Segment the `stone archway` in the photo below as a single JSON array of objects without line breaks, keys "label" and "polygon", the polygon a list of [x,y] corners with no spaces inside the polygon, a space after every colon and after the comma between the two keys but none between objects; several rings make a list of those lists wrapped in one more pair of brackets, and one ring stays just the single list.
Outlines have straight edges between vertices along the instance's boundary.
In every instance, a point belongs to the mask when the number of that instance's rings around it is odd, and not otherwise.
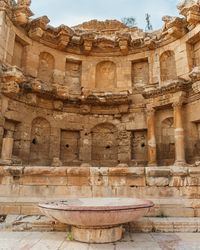
[{"label": "stone archway", "polygon": [[104,124],[100,124],[93,128],[92,133],[92,160],[103,161],[107,161],[111,160],[112,161],[116,161],[118,158],[118,147],[117,130],[115,126],[111,124],[107,123],[102,123]]},{"label": "stone archway", "polygon": [[49,165],[50,163],[49,153],[50,147],[50,126],[49,122],[45,119],[40,117],[36,118],[35,118],[32,123],[31,136],[31,141],[30,152],[29,163],[32,165]]}]

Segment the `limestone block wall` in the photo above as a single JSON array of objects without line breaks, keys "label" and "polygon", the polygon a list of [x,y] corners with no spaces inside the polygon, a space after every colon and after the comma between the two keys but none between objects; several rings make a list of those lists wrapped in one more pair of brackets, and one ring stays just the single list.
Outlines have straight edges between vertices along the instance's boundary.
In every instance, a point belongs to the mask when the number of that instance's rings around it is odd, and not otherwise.
[{"label": "limestone block wall", "polygon": [[9,18],[4,11],[0,11],[0,62],[7,62],[11,64],[13,59],[13,54],[15,38],[15,34],[13,25]]},{"label": "limestone block wall", "polygon": [[[20,145],[17,152],[19,157],[24,163],[36,165],[51,165],[53,158],[61,158],[64,165],[67,162],[73,164],[77,162],[87,162],[94,161],[95,164],[104,164],[107,160],[109,165],[119,162],[129,162],[134,164],[135,157],[131,157],[131,153],[132,149],[131,144],[134,140],[131,136],[132,132],[137,130],[144,131],[142,138],[138,138],[142,143],[138,146],[143,149],[142,142],[146,148],[146,123],[144,117],[144,112],[140,113],[134,115],[134,119],[138,120],[137,127],[135,122],[132,122],[132,116],[128,114],[117,117],[111,114],[103,114],[87,115],[80,114],[75,107],[73,111],[67,112],[54,111],[46,107],[52,107],[52,101],[47,102],[41,101],[41,107],[36,107],[17,102],[9,99],[8,105],[8,109],[5,113],[6,120],[11,121],[15,124],[20,124],[13,129],[14,130]],[[140,154],[137,159],[142,162],[146,162],[147,158],[141,156],[139,149],[135,149],[134,154]],[[16,150],[12,151],[14,155]]]},{"label": "limestone block wall", "polygon": [[[38,107],[26,104],[7,98],[3,98],[3,104],[7,107],[3,117],[2,123],[3,127],[2,134],[2,138],[6,137],[7,130],[11,132],[14,139],[13,151],[12,155],[20,160],[25,164],[38,165],[51,165],[54,158],[60,158],[64,165],[75,164],[85,162],[92,162],[98,165],[112,166],[112,164],[121,163],[126,163],[130,166],[137,164],[147,165],[149,160],[148,157],[148,141],[147,137],[148,129],[146,118],[146,112],[144,108],[138,108],[129,113],[119,114],[119,110],[114,108],[105,109],[102,107],[92,107],[92,113],[86,114],[81,113],[79,108],[65,106],[62,111],[53,110],[54,102],[50,100],[38,99]],[[157,151],[157,164],[161,166],[172,165],[174,164],[176,154],[175,147],[175,132],[173,106],[158,110],[157,109],[155,119],[156,123],[155,128],[156,133]],[[199,160],[199,124],[200,118],[197,111],[199,107],[199,102],[197,101],[183,106],[183,125],[185,142],[186,162],[192,164]]]},{"label": "limestone block wall", "polygon": [[101,197],[122,196],[139,198],[152,200],[156,205],[152,208],[148,216],[175,217],[200,217],[199,208],[200,208],[199,193],[199,179],[200,171],[199,167],[156,167],[152,168],[136,167],[127,168],[119,165],[112,168],[97,168],[86,166],[78,167],[40,167],[34,166],[30,167],[26,166],[16,167],[0,167],[0,210],[1,214],[40,214],[36,205],[39,201],[62,199],[68,197]]},{"label": "limestone block wall", "polygon": [[188,8],[182,13],[185,17],[165,17],[163,30],[148,34],[137,28],[130,29],[117,21],[108,21],[104,22],[92,21],[72,29],[63,25],[56,28],[47,25],[49,21],[46,16],[31,20],[29,5],[19,6],[24,12],[17,15],[9,2],[10,8],[0,8],[0,149],[1,153],[0,166],[0,214],[10,213],[23,214],[40,213],[34,204],[41,200],[80,196],[126,196],[150,199],[157,205],[150,211],[150,216],[178,216],[199,217],[199,207],[200,115],[199,111],[200,99],[200,56],[199,19],[194,20],[197,14],[187,16]]}]

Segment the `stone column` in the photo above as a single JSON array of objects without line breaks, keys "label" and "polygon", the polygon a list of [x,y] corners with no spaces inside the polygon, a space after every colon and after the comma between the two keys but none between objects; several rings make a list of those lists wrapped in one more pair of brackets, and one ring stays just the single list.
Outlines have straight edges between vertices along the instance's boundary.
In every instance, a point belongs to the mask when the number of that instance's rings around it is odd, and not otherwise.
[{"label": "stone column", "polygon": [[175,102],[174,104],[173,102],[174,114],[174,122],[175,146],[175,165],[183,165],[186,163],[185,160],[185,156],[184,139],[184,133],[182,117],[182,102]]},{"label": "stone column", "polygon": [[1,159],[4,161],[11,161],[12,158],[13,146],[14,141],[13,136],[14,131],[8,130],[5,138],[3,138],[2,147]]},{"label": "stone column", "polygon": [[157,164],[157,157],[156,146],[155,129],[155,109],[152,108],[147,110],[147,128],[148,146],[148,165],[151,166],[156,166]]}]

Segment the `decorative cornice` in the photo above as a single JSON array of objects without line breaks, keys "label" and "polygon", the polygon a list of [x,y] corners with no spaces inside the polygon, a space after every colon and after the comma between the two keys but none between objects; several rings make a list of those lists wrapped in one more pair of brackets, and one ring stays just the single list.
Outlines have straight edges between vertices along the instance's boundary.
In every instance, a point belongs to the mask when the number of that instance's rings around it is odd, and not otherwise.
[{"label": "decorative cornice", "polygon": [[168,34],[166,35],[171,36],[177,39],[183,37],[187,32],[188,31],[187,26],[187,22],[185,18],[176,17],[166,16],[165,16],[161,19],[165,22],[165,26],[163,30],[163,34]]},{"label": "decorative cornice", "polygon": [[128,91],[122,91],[117,93],[111,92],[106,92],[108,93],[102,92],[96,92],[92,91],[88,96],[82,96],[82,98],[81,102],[85,104],[102,105],[113,105],[130,104],[131,102],[130,95]]},{"label": "decorative cornice", "polygon": [[188,91],[191,87],[191,82],[182,80],[178,80],[176,81],[172,81],[172,83],[165,86],[162,86],[154,89],[148,90],[148,89],[142,93],[143,97],[146,99],[153,98],[159,96],[161,96],[168,93],[174,93],[180,91]]},{"label": "decorative cornice", "polygon": [[177,8],[179,9],[181,15],[185,16],[187,20],[187,22],[191,25],[195,25],[200,22],[200,1],[198,0],[183,0],[178,4]]},{"label": "decorative cornice", "polygon": [[126,55],[142,51],[153,50],[162,46],[170,43],[182,37],[200,22],[200,4],[199,0],[185,0],[180,3],[178,7],[181,13],[185,16],[184,18],[167,16],[163,17],[164,25],[162,30],[147,33],[136,27],[130,28],[119,21],[115,20],[108,20],[104,21],[92,20],[71,28],[64,25],[62,25],[58,28],[48,26],[49,21],[48,17],[45,16],[31,20],[30,18],[33,14],[30,9],[31,0],[19,0],[17,4],[10,0],[0,0],[0,8],[4,8],[5,12],[11,9],[14,24],[22,27],[29,37],[46,45],[55,49],[81,54],[82,53],[87,55],[90,54],[96,55],[101,53],[106,54]]}]

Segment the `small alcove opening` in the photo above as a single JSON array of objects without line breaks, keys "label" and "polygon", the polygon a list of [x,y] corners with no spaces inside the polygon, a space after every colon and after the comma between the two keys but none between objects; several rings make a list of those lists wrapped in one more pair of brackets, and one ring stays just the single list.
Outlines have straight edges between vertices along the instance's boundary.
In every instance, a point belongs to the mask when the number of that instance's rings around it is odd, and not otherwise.
[{"label": "small alcove opening", "polygon": [[68,148],[69,148],[69,144],[66,144],[65,147]]},{"label": "small alcove opening", "polygon": [[106,149],[110,149],[111,147],[112,146],[108,145],[107,144]]},{"label": "small alcove opening", "polygon": [[20,176],[13,176],[13,180],[16,181],[18,181],[20,178]]},{"label": "small alcove opening", "polygon": [[141,146],[143,148],[146,146],[145,143],[142,143]]},{"label": "small alcove opening", "polygon": [[37,142],[35,138],[32,140],[32,144],[36,145]]}]

